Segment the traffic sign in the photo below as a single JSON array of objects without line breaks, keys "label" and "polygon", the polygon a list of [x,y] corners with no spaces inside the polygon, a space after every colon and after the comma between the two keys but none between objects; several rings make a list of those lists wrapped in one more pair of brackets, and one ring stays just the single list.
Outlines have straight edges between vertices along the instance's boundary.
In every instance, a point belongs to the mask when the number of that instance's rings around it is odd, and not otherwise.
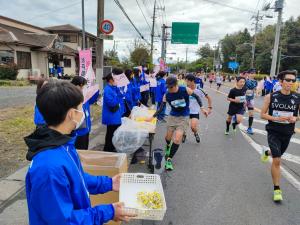
[{"label": "traffic sign", "polygon": [[99,36],[100,39],[107,40],[113,40],[113,35],[101,34]]},{"label": "traffic sign", "polygon": [[199,30],[200,25],[199,23],[191,22],[173,22],[172,25],[172,36],[171,43],[174,44],[198,44]]},{"label": "traffic sign", "polygon": [[100,25],[100,31],[105,34],[111,34],[113,32],[114,28],[114,27],[113,23],[109,20],[103,20]]}]

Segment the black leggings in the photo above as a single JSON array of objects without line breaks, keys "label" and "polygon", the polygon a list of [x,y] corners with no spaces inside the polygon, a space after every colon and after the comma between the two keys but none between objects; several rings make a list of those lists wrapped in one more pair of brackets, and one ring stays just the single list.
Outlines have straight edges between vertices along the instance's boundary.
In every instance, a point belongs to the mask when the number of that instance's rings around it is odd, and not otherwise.
[{"label": "black leggings", "polygon": [[88,150],[89,142],[89,133],[85,134],[87,135],[79,136],[76,137],[75,145],[76,149],[83,150]]},{"label": "black leggings", "polygon": [[105,143],[103,151],[110,152],[116,152],[116,150],[112,142],[113,137],[114,133],[121,124],[117,125],[107,125],[107,129],[105,139]]},{"label": "black leggings", "polygon": [[145,92],[141,92],[141,103],[146,106],[148,107],[149,95],[149,91],[143,91]]}]

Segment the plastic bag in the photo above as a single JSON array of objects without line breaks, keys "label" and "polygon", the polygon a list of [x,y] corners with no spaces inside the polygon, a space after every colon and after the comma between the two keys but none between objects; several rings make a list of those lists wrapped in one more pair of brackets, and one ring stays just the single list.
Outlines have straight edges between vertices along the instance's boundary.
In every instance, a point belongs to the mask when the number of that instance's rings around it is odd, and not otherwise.
[{"label": "plastic bag", "polygon": [[142,146],[146,140],[148,136],[148,131],[140,126],[140,124],[128,118],[123,117],[125,118],[122,118],[122,124],[115,132],[112,140],[115,147],[118,152],[125,153],[132,153],[134,152]]},{"label": "plastic bag", "polygon": [[151,113],[150,115],[148,108],[144,106],[140,107],[137,106],[133,107],[133,108],[131,112],[131,117],[134,121],[137,118],[147,118],[151,117]]}]

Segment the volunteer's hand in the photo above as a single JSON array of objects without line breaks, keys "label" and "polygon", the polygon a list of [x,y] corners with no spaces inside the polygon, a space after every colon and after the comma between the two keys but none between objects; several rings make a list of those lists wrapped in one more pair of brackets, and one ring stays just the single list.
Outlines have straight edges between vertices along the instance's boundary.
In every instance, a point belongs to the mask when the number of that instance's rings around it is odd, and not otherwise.
[{"label": "volunteer's hand", "polygon": [[131,213],[127,213],[123,212],[124,210],[123,211],[124,205],[124,203],[119,202],[117,203],[113,203],[114,210],[115,212],[115,216],[113,220],[117,222],[122,221],[128,222],[132,219],[131,218],[138,216],[136,215]]},{"label": "volunteer's hand", "polygon": [[292,116],[288,118],[288,122],[291,123],[296,123],[297,121],[297,117]]},{"label": "volunteer's hand", "polygon": [[120,188],[120,183],[121,175],[119,174],[117,175],[112,178],[113,190],[113,191],[118,192]]}]

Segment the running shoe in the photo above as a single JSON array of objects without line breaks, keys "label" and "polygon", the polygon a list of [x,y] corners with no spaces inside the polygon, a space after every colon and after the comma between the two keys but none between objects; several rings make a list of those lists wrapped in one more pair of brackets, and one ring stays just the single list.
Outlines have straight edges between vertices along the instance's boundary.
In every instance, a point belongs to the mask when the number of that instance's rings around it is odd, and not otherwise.
[{"label": "running shoe", "polygon": [[266,150],[267,149],[263,148],[261,154],[261,162],[265,163],[269,161],[268,160],[269,156],[267,155],[266,154]]},{"label": "running shoe", "polygon": [[172,164],[172,159],[170,158],[168,158],[165,165],[165,169],[170,171],[174,170],[173,163]]},{"label": "running shoe", "polygon": [[252,128],[250,126],[247,130],[247,133],[251,135],[255,134],[254,133]]},{"label": "running shoe", "polygon": [[273,198],[274,202],[279,202],[283,200],[282,193],[282,191],[280,190],[274,190],[274,194]]},{"label": "running shoe", "polygon": [[225,135],[229,135],[229,131],[225,130]]},{"label": "running shoe", "polygon": [[186,134],[184,134],[182,138],[182,143],[185,143],[186,139]]},{"label": "running shoe", "polygon": [[193,134],[195,135],[196,142],[199,143],[200,143],[201,140],[199,134],[197,133]]}]

